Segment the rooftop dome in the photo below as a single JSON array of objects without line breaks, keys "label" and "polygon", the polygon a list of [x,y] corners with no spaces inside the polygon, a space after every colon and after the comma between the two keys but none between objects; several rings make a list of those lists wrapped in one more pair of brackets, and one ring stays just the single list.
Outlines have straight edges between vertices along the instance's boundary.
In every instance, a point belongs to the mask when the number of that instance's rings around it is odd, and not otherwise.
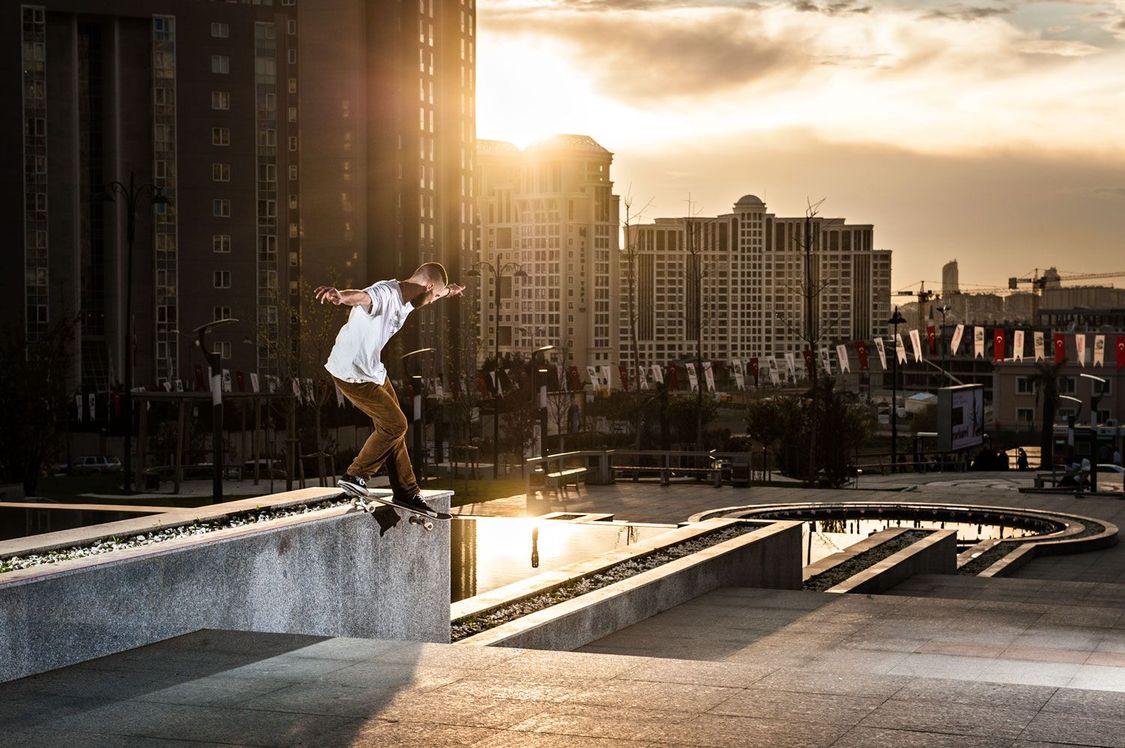
[{"label": "rooftop dome", "polygon": [[760,198],[752,194],[747,194],[740,198],[735,204],[735,208],[765,208],[765,203]]}]

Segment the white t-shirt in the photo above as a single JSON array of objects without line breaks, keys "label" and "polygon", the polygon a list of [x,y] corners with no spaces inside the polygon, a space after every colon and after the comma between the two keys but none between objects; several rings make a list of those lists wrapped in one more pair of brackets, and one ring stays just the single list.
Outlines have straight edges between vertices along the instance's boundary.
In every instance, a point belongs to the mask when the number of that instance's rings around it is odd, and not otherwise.
[{"label": "white t-shirt", "polygon": [[386,381],[386,368],[380,360],[381,351],[389,340],[402,326],[414,306],[410,303],[404,303],[399,282],[395,280],[384,280],[364,289],[371,299],[370,312],[359,306],[352,307],[348,320],[338,334],[333,348],[325,365],[327,371],[341,380],[358,383],[371,382],[381,385]]}]

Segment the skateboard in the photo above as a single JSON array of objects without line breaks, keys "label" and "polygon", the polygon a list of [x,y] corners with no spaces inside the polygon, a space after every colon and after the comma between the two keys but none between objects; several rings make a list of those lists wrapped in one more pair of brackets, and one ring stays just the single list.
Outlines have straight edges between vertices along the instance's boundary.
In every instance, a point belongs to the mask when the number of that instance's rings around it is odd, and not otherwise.
[{"label": "skateboard", "polygon": [[349,496],[353,499],[355,507],[360,510],[372,513],[381,505],[406,512],[408,521],[422,527],[427,531],[432,531],[434,526],[433,520],[446,521],[452,520],[450,514],[439,512],[425,512],[393,503],[393,493],[388,490],[369,489],[365,491],[349,483],[339,482],[338,486]]}]

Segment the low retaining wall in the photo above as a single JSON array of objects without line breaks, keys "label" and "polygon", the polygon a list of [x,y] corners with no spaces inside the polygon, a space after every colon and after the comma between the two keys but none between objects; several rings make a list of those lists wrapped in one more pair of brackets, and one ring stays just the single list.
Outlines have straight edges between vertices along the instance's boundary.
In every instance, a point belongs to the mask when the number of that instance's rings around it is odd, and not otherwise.
[{"label": "low retaining wall", "polygon": [[878,594],[891,588],[917,574],[955,574],[957,558],[956,530],[936,530],[926,537],[891,555],[826,591],[830,593],[855,593]]},{"label": "low retaining wall", "polygon": [[[449,641],[450,567],[450,524],[438,521],[429,533],[387,508],[370,515],[339,507],[111,553],[0,574],[0,682],[141,646],[204,628],[438,642]],[[333,490],[308,489],[201,509],[207,517],[262,507],[318,501],[339,493]],[[141,533],[159,523],[151,519],[114,523],[120,535]],[[447,512],[452,492],[426,492],[427,501]],[[179,512],[159,525],[190,524],[192,516]],[[85,528],[91,538],[99,537],[99,526]]]},{"label": "low retaining wall", "polygon": [[760,529],[718,544],[595,591],[544,609],[460,641],[458,645],[485,645],[556,650],[572,650],[720,587],[735,586],[788,589],[801,589],[801,528],[799,522],[777,521]]}]

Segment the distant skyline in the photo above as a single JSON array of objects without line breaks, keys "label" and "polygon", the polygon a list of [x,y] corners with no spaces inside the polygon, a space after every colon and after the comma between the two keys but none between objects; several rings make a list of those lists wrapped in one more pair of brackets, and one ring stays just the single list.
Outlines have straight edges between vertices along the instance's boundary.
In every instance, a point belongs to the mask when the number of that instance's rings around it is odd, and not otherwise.
[{"label": "distant skyline", "polygon": [[[555,132],[587,133],[616,154],[613,171],[617,192],[645,210],[643,219],[686,214],[688,192],[703,215],[726,213],[742,193],[757,193],[777,215],[801,215],[808,200],[825,199],[821,214],[875,225],[875,246],[894,250],[894,290],[940,286],[941,265],[957,258],[964,290],[1005,285],[1007,277],[1054,265],[1064,274],[1125,270],[1125,2],[907,2],[903,0],[796,0],[758,3],[709,0],[485,0],[478,5],[478,135],[526,145]],[[1104,282],[1125,285],[1125,275]]]}]

